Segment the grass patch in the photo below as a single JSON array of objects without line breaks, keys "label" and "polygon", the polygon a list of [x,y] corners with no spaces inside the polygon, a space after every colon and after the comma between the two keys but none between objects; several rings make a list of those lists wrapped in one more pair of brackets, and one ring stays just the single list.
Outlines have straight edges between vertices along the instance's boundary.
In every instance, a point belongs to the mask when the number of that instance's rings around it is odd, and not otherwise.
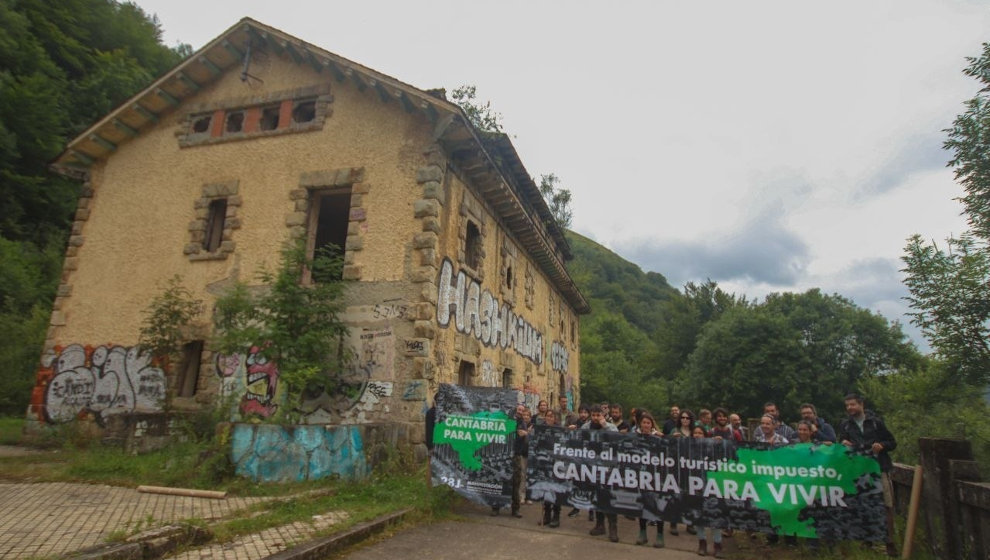
[{"label": "grass patch", "polygon": [[0,417],[0,445],[16,445],[21,441],[23,429],[25,421],[24,417]]}]

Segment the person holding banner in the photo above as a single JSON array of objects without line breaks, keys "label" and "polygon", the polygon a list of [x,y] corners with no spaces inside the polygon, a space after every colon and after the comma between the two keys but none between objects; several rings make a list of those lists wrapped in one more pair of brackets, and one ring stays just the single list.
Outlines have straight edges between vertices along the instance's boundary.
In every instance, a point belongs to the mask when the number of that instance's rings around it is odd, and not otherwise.
[{"label": "person holding banner", "polygon": [[[636,428],[636,432],[642,437],[661,437],[658,432],[654,418],[647,411],[640,411],[639,418]],[[664,539],[664,523],[661,519],[655,522],[656,526],[656,536],[653,546],[656,548],[664,548],[665,544]],[[638,519],[639,527],[639,534],[635,544],[638,545],[645,545],[648,541],[647,532],[646,528],[648,523],[645,518],[641,517]]]},{"label": "person holding banner", "polygon": [[887,535],[886,548],[888,556],[897,556],[897,550],[893,540],[894,524],[892,483],[890,479],[890,472],[894,465],[888,453],[896,448],[896,440],[881,418],[871,411],[865,410],[863,397],[855,393],[849,393],[844,399],[848,417],[841,423],[838,437],[842,444],[859,451],[869,451],[874,455],[880,466],[881,478],[886,516]]},{"label": "person holding banner", "polygon": [[[670,433],[670,437],[681,437],[688,438],[692,437],[695,420],[693,412],[688,409],[682,409],[678,417],[679,423]],[[678,537],[679,533],[676,522],[670,522],[670,534]],[[689,532],[691,529],[689,525]]]},{"label": "person holding banner", "polygon": [[[723,558],[722,549],[722,531],[718,529],[703,526],[696,527],[698,539],[698,549],[697,554],[701,556],[706,556],[708,552],[707,547],[708,540],[707,536],[711,534],[711,540],[713,544],[713,556],[716,558]],[[704,428],[702,425],[698,425],[693,428],[693,437],[696,439],[704,439],[708,437]]]},{"label": "person holding banner", "polygon": [[[541,525],[553,528],[559,527],[560,523],[560,515],[561,507],[558,503],[544,500],[543,505],[543,516]],[[551,409],[546,412],[544,425],[548,427],[560,427],[559,424],[556,411]]]},{"label": "person holding banner", "polygon": [[529,434],[532,429],[531,414],[528,408],[523,408],[521,413],[516,419],[517,423],[516,437],[514,441],[513,458],[512,497],[511,513],[512,517],[521,518],[520,508],[526,499],[526,486],[527,464],[529,445]]},{"label": "person holding banner", "polygon": [[[618,542],[617,521],[617,513],[606,513],[599,511],[594,511],[596,524],[594,528],[590,530],[589,535],[596,536],[605,534],[605,520],[607,517],[608,523],[608,537],[611,542]],[[590,421],[585,424],[581,429],[598,430],[603,430],[617,432],[616,426],[610,422],[606,420],[605,412],[601,409],[592,409]]]}]

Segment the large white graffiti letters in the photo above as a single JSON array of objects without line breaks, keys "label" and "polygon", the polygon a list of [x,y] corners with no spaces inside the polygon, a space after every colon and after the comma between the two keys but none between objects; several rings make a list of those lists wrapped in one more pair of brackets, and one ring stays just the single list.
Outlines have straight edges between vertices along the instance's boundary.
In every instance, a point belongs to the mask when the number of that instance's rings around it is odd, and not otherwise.
[{"label": "large white graffiti letters", "polygon": [[444,258],[439,275],[438,288],[437,319],[439,326],[448,327],[452,318],[457,331],[466,334],[472,334],[487,347],[511,348],[537,365],[543,362],[543,335],[522,317],[515,314],[507,304],[502,303],[487,290],[482,290],[479,282],[467,276],[463,270],[458,272],[455,279],[451,261]]},{"label": "large white graffiti letters", "polygon": [[46,390],[45,399],[45,408],[48,421],[55,423],[62,423],[74,420],[82,410],[88,410],[100,417],[121,412],[161,412],[166,390],[166,379],[162,369],[150,365],[150,355],[141,351],[140,347],[102,346],[90,348],[75,344],[66,347],[54,357],[54,375]]}]

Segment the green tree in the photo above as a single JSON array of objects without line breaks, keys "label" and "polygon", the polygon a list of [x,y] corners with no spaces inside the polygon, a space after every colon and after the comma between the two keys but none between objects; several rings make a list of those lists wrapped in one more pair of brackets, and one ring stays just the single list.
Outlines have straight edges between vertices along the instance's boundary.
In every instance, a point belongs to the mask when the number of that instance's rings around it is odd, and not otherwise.
[{"label": "green tree", "polygon": [[451,99],[462,108],[471,123],[481,131],[500,133],[504,132],[502,124],[502,115],[494,110],[490,100],[483,103],[476,100],[477,88],[473,85],[462,85],[452,90]]},{"label": "green tree", "polygon": [[0,219],[0,367],[0,413],[23,412],[28,399],[59,278],[66,237],[78,194],[79,183],[49,172],[49,164],[64,147],[65,142],[189,54],[188,45],[170,49],[162,45],[159,24],[134,4],[105,0],[61,0],[55,3],[38,0],[0,0],[0,200],[4,201]]},{"label": "green tree", "polygon": [[560,187],[560,178],[551,172],[550,174],[544,174],[540,176],[539,189],[545,200],[546,200],[552,214],[556,221],[558,226],[562,228],[569,228],[571,225],[573,214],[570,204],[572,197],[571,191]]},{"label": "green tree", "polygon": [[192,294],[183,284],[180,276],[176,275],[167,281],[160,294],[156,295],[144,311],[144,318],[140,331],[139,344],[150,351],[155,358],[173,361],[180,351],[184,341],[190,339],[187,330],[198,316],[203,312],[204,306],[202,300],[194,298]]},{"label": "green tree", "polygon": [[666,302],[661,319],[653,334],[655,349],[651,362],[651,367],[654,377],[671,380],[684,371],[688,364],[688,358],[695,349],[702,328],[735,307],[749,305],[744,297],[738,297],[719,288],[716,282],[709,279],[702,283],[688,282],[684,288],[683,297],[670,298]]},{"label": "green tree", "polygon": [[945,361],[945,373],[950,379],[983,386],[990,382],[990,347],[987,342],[990,312],[990,257],[987,250],[990,239],[990,43],[985,43],[980,57],[970,58],[964,73],[976,79],[982,87],[978,94],[965,103],[966,110],[956,117],[943,146],[954,154],[948,165],[954,168],[956,178],[964,188],[965,194],[961,199],[970,230],[959,237],[947,239],[944,248],[925,242],[917,235],[909,239],[903,258],[913,325],[918,325],[931,344],[936,358]]},{"label": "green tree", "polygon": [[856,388],[860,380],[887,374],[902,368],[918,367],[922,359],[901,331],[900,327],[838,295],[824,295],[816,289],[800,294],[786,293],[769,295],[760,305],[734,307],[704,327],[689,361],[689,368],[681,377],[679,394],[685,401],[727,406],[751,415],[757,414],[765,401],[775,401],[787,417],[795,414],[800,403],[806,401],[814,402],[824,416],[837,417],[843,413],[842,396]]},{"label": "green tree", "polygon": [[[257,346],[264,357],[278,365],[279,380],[288,386],[289,406],[278,409],[296,411],[302,394],[332,388],[335,375],[344,371],[350,359],[343,342],[346,328],[341,318],[343,282],[340,278],[343,262],[338,251],[320,250],[314,259],[308,259],[302,242],[285,246],[277,271],[263,270],[258,274],[261,285],[252,288],[240,282],[216,301],[214,346],[224,353],[243,352],[251,346]],[[322,281],[305,284],[301,280],[306,269]],[[286,418],[280,414],[278,420]]]}]

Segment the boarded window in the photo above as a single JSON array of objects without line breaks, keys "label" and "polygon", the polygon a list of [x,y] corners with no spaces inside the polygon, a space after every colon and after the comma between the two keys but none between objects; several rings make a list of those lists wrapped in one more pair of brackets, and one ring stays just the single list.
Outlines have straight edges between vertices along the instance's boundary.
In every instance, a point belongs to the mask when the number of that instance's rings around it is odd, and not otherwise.
[{"label": "boarded window", "polygon": [[[349,187],[342,189],[323,191],[312,191],[311,198],[307,249],[307,256],[312,259],[320,249],[329,248],[334,254],[342,254],[345,248],[349,221],[351,193]],[[310,278],[316,282],[334,280],[330,278],[322,279],[315,274]]]},{"label": "boarded window", "polygon": [[201,358],[204,345],[204,341],[198,340],[187,343],[184,345],[182,350],[183,356],[176,381],[176,395],[180,397],[190,397],[195,396],[198,384],[199,374],[201,363]]},{"label": "boarded window", "polygon": [[227,211],[227,198],[220,198],[209,201],[208,214],[206,229],[203,241],[203,250],[210,252],[216,251],[219,248],[222,241]]}]

